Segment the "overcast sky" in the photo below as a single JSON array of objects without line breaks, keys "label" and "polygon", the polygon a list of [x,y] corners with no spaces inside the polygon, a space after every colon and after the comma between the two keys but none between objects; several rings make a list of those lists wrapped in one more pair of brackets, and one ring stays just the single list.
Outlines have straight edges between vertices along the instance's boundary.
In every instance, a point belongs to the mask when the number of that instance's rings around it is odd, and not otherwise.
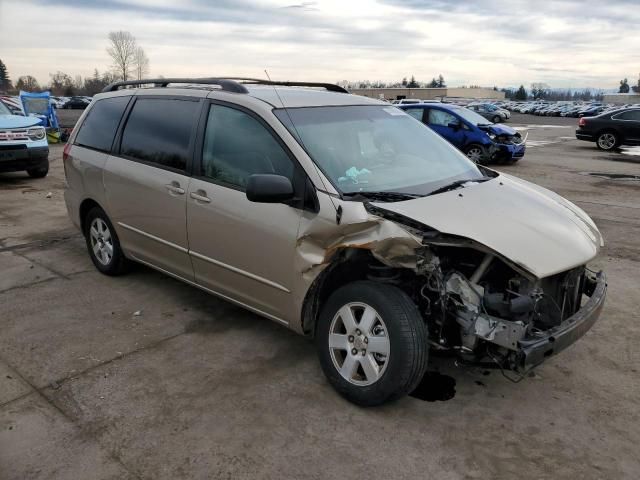
[{"label": "overcast sky", "polygon": [[14,81],[21,75],[32,74],[42,83],[49,81],[49,73],[60,70],[72,75],[90,75],[95,67],[101,71],[111,66],[105,50],[109,30],[130,30],[151,60],[151,76],[262,76],[266,67],[273,79],[330,81],[363,79],[393,81],[412,75],[424,82],[441,73],[450,86],[469,84],[508,86],[543,81],[554,87],[615,87],[624,76],[634,85],[640,72],[640,0],[555,0],[551,1],[489,0],[323,0],[314,1],[275,0],[0,0],[0,55]]}]

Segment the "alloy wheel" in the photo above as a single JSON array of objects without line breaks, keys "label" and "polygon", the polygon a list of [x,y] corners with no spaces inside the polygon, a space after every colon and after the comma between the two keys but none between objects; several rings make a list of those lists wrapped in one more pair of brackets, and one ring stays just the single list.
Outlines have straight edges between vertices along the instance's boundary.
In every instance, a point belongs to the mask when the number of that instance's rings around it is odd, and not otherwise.
[{"label": "alloy wheel", "polygon": [[608,133],[603,133],[605,134],[601,134],[598,138],[598,145],[604,150],[609,150],[613,148],[615,146],[616,142],[616,138],[614,134]]},{"label": "alloy wheel", "polygon": [[101,264],[105,266],[109,265],[114,255],[114,246],[112,236],[108,226],[104,220],[100,218],[95,218],[92,222],[89,231],[91,246],[94,255]]},{"label": "alloy wheel", "polygon": [[329,331],[328,341],[331,358],[336,369],[344,379],[353,384],[360,386],[371,385],[380,379],[384,373],[389,360],[390,344],[386,326],[383,320],[374,308],[366,303],[347,303],[338,310],[331,323]]}]

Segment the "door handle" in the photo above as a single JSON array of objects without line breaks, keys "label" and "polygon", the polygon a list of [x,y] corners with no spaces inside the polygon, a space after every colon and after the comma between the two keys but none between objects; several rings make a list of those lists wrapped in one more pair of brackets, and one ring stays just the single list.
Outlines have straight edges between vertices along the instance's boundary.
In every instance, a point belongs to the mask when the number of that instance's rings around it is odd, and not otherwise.
[{"label": "door handle", "polygon": [[179,195],[183,195],[185,192],[185,190],[181,188],[179,183],[175,181],[168,184],[165,185],[165,186],[169,192],[175,194]]},{"label": "door handle", "polygon": [[211,199],[205,195],[207,193],[202,190],[198,190],[198,191],[190,193],[190,197],[197,201],[198,202],[206,203],[210,203]]}]

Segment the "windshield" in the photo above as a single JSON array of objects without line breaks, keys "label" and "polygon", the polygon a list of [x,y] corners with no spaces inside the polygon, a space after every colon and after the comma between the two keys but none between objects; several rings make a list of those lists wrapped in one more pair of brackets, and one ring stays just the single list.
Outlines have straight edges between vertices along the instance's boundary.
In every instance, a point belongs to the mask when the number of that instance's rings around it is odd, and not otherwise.
[{"label": "windshield", "polygon": [[342,193],[373,192],[398,192],[417,195],[425,195],[437,188],[457,180],[483,178],[482,174],[476,165],[429,128],[396,107],[374,106],[336,106],[278,109],[273,111],[279,119],[299,141],[322,171]]},{"label": "windshield", "polygon": [[454,110],[458,115],[468,122],[474,125],[485,125],[490,124],[487,119],[483,117],[477,113],[467,108],[461,108]]},{"label": "windshield", "polygon": [[11,115],[11,112],[8,107],[6,107],[0,100],[0,115]]}]

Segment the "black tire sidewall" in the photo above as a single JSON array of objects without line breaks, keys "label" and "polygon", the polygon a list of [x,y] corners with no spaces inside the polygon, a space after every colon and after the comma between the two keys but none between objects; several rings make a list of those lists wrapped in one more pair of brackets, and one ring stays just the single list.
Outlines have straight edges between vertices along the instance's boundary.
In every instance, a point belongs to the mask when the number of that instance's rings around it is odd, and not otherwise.
[{"label": "black tire sidewall", "polygon": [[26,170],[29,176],[33,178],[42,178],[46,177],[49,171],[49,161],[47,158],[46,161],[41,166],[29,169]]},{"label": "black tire sidewall", "polygon": [[497,116],[494,116],[493,119],[493,123],[498,123],[502,120],[501,117]]},{"label": "black tire sidewall", "polygon": [[[105,212],[99,207],[93,207],[87,214],[84,224],[85,229],[84,234],[89,255],[94,265],[101,273],[112,276],[119,275],[126,271],[127,261],[121,248],[117,234],[113,226]],[[113,240],[114,253],[112,258],[108,265],[104,265],[96,258],[91,245],[89,230],[94,219],[101,218],[106,224]]]},{"label": "black tire sidewall", "polygon": [[[375,406],[399,398],[411,392],[420,381],[426,370],[428,357],[427,328],[415,305],[405,293],[394,286],[365,281],[359,281],[344,286],[332,294],[322,309],[316,330],[315,340],[321,366],[330,383],[343,396],[354,403],[364,406]],[[390,352],[387,365],[382,377],[372,385],[360,386],[351,383],[342,377],[334,365],[328,346],[328,336],[331,323],[338,309],[351,302],[360,302],[368,304],[376,310],[383,320],[386,326],[390,344]]]}]

